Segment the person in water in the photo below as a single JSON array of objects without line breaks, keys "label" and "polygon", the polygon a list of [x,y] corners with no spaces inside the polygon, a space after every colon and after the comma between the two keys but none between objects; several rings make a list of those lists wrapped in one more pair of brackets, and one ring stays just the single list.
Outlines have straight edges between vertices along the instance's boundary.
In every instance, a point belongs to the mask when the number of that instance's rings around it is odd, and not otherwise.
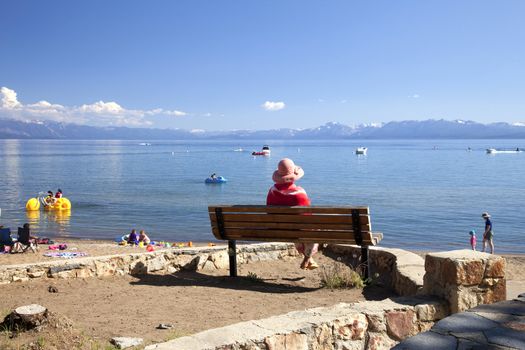
[{"label": "person in water", "polygon": [[[295,165],[291,159],[285,158],[279,161],[277,170],[274,171],[272,178],[275,184],[270,188],[267,197],[267,205],[284,206],[310,206],[311,203],[304,189],[293,183],[304,176],[304,172],[302,168]],[[312,270],[318,268],[318,264],[312,259],[318,249],[318,243],[295,243],[296,248],[303,256],[303,260],[299,266],[303,269],[308,269]]]},{"label": "person in water", "polygon": [[63,194],[62,195],[62,190],[60,189],[59,188],[55,194],[55,198],[62,198]]},{"label": "person in water", "polygon": [[44,199],[45,205],[47,206],[54,205],[56,201],[56,199],[52,191],[48,191],[47,194],[47,195]]},{"label": "person in water", "polygon": [[483,212],[485,213],[482,213],[482,217],[485,221],[485,228],[483,236],[483,241],[482,252],[485,252],[487,243],[489,244],[491,252],[491,254],[494,254],[493,232],[492,223],[490,219],[491,215],[487,212]]}]

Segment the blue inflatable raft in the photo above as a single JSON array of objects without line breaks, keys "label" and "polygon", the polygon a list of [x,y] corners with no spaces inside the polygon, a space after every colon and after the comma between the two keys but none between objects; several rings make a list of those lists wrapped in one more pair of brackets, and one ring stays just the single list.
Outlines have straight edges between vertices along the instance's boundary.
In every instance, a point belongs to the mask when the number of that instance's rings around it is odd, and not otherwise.
[{"label": "blue inflatable raft", "polygon": [[205,179],[205,183],[213,184],[220,183],[226,183],[227,181],[227,179],[222,176],[217,176],[219,177],[213,178],[209,177]]}]

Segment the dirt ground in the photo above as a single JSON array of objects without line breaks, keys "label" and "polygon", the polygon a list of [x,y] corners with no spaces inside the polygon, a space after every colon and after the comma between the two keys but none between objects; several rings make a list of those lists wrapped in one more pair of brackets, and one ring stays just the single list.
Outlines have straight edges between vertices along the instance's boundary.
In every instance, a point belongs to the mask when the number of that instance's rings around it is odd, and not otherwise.
[{"label": "dirt ground", "polygon": [[[46,307],[55,314],[59,328],[41,333],[30,332],[10,340],[6,331],[0,338],[0,347],[17,349],[20,344],[34,343],[32,348],[59,349],[106,349],[110,338],[116,336],[143,337],[146,343],[163,341],[209,329],[249,320],[263,318],[292,311],[321,306],[328,306],[340,302],[354,302],[362,300],[380,300],[392,295],[389,291],[379,286],[370,287],[365,289],[329,290],[321,287],[320,270],[304,271],[299,268],[300,258],[290,260],[263,262],[239,266],[239,276],[255,275],[261,279],[245,277],[229,278],[227,269],[214,272],[179,272],[172,275],[153,275],[61,280],[44,279],[1,286],[0,313],[2,317],[18,306],[36,303]],[[331,259],[320,254],[317,259],[321,266],[334,263]],[[155,329],[161,323],[174,325],[173,329],[163,330]],[[59,293],[49,293],[49,286],[55,287]],[[69,334],[67,337],[56,335],[59,333]]]},{"label": "dirt ground", "polygon": [[[163,341],[209,329],[254,319],[259,319],[292,311],[321,306],[328,306],[340,302],[354,302],[364,300],[380,300],[393,295],[390,291],[377,285],[363,289],[333,290],[321,288],[320,270],[306,271],[299,269],[300,258],[290,260],[261,262],[239,266],[239,279],[228,278],[228,270],[209,272],[179,272],[172,275],[153,275],[61,280],[45,279],[0,286],[0,320],[17,306],[35,303],[46,307],[52,312],[50,325],[39,332],[26,332],[12,339],[9,332],[0,326],[0,349],[113,349],[107,341],[113,336],[143,337],[146,344]],[[93,256],[144,251],[145,248],[119,246],[110,242],[76,241],[66,241],[69,251],[81,251]],[[507,256],[507,274],[510,284],[519,288],[525,285],[525,256]],[[7,265],[52,260],[41,255],[46,251],[47,244],[36,253],[0,255],[0,264]],[[329,266],[335,262],[319,253],[317,260],[321,266]],[[163,330],[155,328],[161,323],[174,325],[171,329]],[[58,292],[50,292],[50,287],[54,287]],[[258,278],[246,277],[250,273]]]}]

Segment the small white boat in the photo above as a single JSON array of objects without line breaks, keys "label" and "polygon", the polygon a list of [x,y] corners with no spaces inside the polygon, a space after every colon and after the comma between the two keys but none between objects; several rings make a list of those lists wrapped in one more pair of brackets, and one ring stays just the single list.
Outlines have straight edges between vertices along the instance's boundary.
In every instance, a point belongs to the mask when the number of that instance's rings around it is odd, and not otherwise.
[{"label": "small white boat", "polygon": [[143,142],[144,143],[139,143],[139,145],[144,146],[151,146],[152,144],[151,143],[147,143]]},{"label": "small white boat", "polygon": [[366,155],[367,153],[367,148],[365,147],[358,147],[357,149],[356,147],[355,154],[358,155]]},{"label": "small white boat", "polygon": [[237,148],[239,149],[234,149],[235,152],[241,152],[245,151],[241,148]]},{"label": "small white boat", "polygon": [[503,154],[508,153],[506,154],[520,153],[524,151],[519,148],[518,148],[511,150],[504,150],[500,149],[500,150],[493,148],[489,148],[485,150],[487,154]]}]

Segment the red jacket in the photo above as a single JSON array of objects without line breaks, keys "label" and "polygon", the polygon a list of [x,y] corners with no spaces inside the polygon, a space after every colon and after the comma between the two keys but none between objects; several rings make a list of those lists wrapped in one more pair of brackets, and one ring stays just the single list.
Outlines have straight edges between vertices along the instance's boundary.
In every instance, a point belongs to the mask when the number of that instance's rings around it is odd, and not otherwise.
[{"label": "red jacket", "polygon": [[296,206],[310,206],[310,201],[305,191],[302,187],[297,186],[293,183],[288,183],[284,184],[274,184],[269,190],[267,197],[267,205]]}]

